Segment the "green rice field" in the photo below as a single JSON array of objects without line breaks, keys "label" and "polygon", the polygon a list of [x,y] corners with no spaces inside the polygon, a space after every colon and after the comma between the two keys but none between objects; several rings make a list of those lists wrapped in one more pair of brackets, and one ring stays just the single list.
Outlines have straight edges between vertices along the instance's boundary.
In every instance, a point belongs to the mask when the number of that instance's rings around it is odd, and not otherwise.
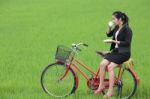
[{"label": "green rice field", "polygon": [[[102,58],[97,57],[95,53],[96,50],[109,50],[109,45],[103,43],[103,40],[107,38],[105,34],[107,27],[107,23],[111,20],[112,12],[119,10],[125,12],[129,16],[130,20],[130,26],[133,32],[132,49],[132,57],[134,60],[135,66],[134,64],[133,70],[136,72],[140,79],[140,83],[138,87],[137,91],[133,98],[134,99],[150,99],[150,81],[149,77],[150,73],[150,25],[150,0],[1,0],[0,3],[0,99],[53,99],[53,97],[46,95],[42,89],[40,82],[40,76],[43,69],[49,64],[54,62],[55,53],[57,45],[65,45],[70,47],[72,43],[77,43],[81,42],[86,43],[90,46],[84,50],[77,55],[77,58],[84,62],[92,69],[96,71]],[[79,86],[76,93],[64,99],[102,99],[102,95],[95,96],[91,93],[86,85],[86,81],[79,73]]]}]

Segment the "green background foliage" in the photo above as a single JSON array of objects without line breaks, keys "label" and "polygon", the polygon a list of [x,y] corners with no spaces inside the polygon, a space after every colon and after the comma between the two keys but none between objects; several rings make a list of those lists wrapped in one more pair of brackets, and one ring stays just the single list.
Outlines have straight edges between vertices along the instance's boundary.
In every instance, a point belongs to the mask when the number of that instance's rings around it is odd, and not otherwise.
[{"label": "green background foliage", "polygon": [[[40,84],[40,78],[41,72],[47,64],[54,62],[55,52],[57,45],[61,44],[69,46],[73,43],[77,43],[82,42],[86,43],[90,46],[87,49],[79,53],[77,57],[87,64],[91,68],[96,71],[98,68],[101,59],[95,55],[95,50],[108,50],[110,46],[103,43],[103,40],[107,38],[105,34],[108,20],[111,20],[111,16],[114,11],[119,10],[125,12],[129,16],[130,20],[130,25],[133,31],[132,50],[132,56],[135,62],[135,66],[133,68],[141,79],[141,82],[139,86],[136,94],[133,98],[140,99],[148,99],[150,96],[148,93],[150,88],[149,72],[150,68],[150,58],[149,35],[150,31],[149,24],[150,12],[149,14],[150,6],[150,0],[1,0],[0,3],[0,98],[3,99],[51,99],[52,97],[46,95],[43,91]],[[102,95],[96,96],[88,93],[88,89],[86,85],[86,81],[79,75],[79,87],[75,94],[66,99],[80,99],[78,98],[89,99],[94,98],[96,99],[101,98]]]}]

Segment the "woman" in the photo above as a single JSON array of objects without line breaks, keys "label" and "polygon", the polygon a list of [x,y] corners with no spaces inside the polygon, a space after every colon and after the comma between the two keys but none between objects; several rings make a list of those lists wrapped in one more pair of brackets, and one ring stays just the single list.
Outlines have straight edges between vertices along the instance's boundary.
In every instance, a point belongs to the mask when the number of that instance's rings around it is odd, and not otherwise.
[{"label": "woman", "polygon": [[132,35],[132,31],[129,26],[128,22],[128,18],[126,14],[119,11],[117,11],[112,14],[112,21],[114,25],[114,28],[111,28],[113,27],[109,25],[108,27],[107,36],[110,37],[112,36],[113,37],[112,40],[107,41],[107,43],[111,43],[111,49],[110,47],[111,53],[107,54],[102,61],[100,65],[100,83],[98,89],[93,93],[96,95],[102,92],[105,88],[104,83],[104,79],[106,70],[106,66],[109,74],[109,87],[108,92],[103,96],[106,98],[108,98],[114,95],[113,87],[114,83],[114,68],[126,61],[130,58],[131,52],[131,45]]}]

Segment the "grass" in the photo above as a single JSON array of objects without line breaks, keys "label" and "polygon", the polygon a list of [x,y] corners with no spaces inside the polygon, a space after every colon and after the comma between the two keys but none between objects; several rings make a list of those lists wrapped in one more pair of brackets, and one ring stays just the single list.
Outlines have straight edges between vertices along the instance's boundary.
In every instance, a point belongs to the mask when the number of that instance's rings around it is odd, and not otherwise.
[{"label": "grass", "polygon": [[[105,50],[109,49],[109,45],[103,44],[102,40],[106,38],[105,32],[106,30],[107,22],[111,19],[111,15],[113,11],[120,10],[126,12],[130,19],[130,25],[133,31],[132,56],[135,60],[135,64],[134,69],[140,78],[141,79],[141,83],[138,88],[138,90],[134,98],[137,99],[146,99],[150,97],[149,93],[150,85],[149,74],[150,64],[149,60],[150,58],[149,51],[150,53],[149,42],[149,34],[150,30],[149,25],[149,20],[150,14],[148,13],[150,8],[149,6],[150,2],[149,0],[83,0],[54,0],[56,1],[48,0],[3,0],[0,4],[0,98],[3,99],[46,99],[53,98],[46,95],[41,88],[40,82],[39,81],[41,72],[45,66],[53,61],[56,48],[57,45],[62,44],[69,46],[73,43],[84,42],[89,44],[89,48],[78,55],[78,57],[82,60],[94,70],[98,68],[99,63],[101,59],[95,56],[95,50]],[[80,77],[79,87],[75,95],[68,97],[68,99],[79,98],[88,99],[95,98],[99,98],[102,96],[94,96],[88,93],[86,85],[86,81],[80,79],[84,78]]]}]

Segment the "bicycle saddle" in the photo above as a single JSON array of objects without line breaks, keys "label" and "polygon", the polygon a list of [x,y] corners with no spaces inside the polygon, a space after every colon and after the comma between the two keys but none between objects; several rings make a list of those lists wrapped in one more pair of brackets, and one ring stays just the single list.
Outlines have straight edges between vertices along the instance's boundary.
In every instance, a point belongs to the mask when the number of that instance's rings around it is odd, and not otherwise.
[{"label": "bicycle saddle", "polygon": [[110,51],[96,51],[96,54],[102,57],[106,57],[105,56],[110,53]]}]

